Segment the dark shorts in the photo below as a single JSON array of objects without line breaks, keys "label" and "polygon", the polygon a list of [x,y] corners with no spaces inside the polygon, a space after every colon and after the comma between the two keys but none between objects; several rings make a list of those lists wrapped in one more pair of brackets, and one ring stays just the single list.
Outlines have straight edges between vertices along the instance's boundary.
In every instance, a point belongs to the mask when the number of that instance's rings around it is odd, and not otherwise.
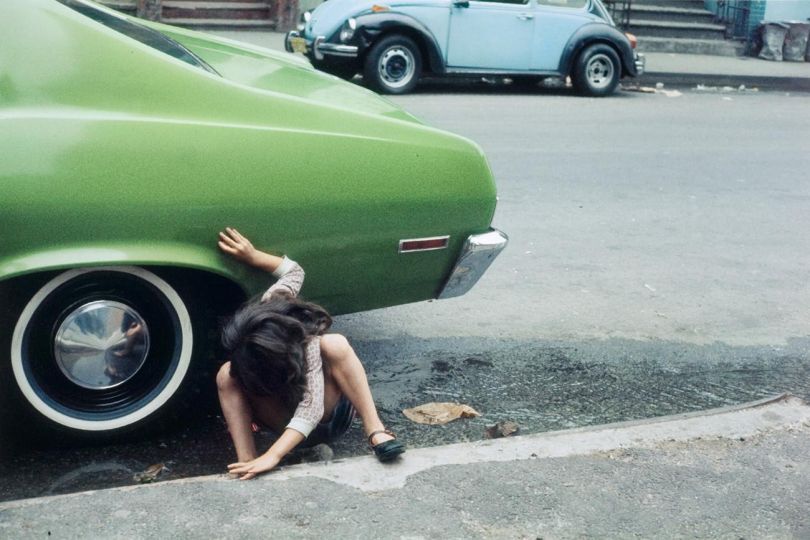
[{"label": "dark shorts", "polygon": [[300,446],[309,447],[319,444],[332,442],[345,433],[349,428],[356,415],[356,412],[353,406],[345,396],[341,395],[329,420],[318,425]]}]

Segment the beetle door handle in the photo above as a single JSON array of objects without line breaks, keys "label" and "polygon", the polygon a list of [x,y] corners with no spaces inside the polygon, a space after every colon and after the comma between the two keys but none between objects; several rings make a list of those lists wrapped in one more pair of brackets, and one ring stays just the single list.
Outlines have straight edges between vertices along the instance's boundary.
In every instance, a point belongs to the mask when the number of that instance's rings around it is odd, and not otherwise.
[{"label": "beetle door handle", "polygon": [[525,13],[522,13],[518,15],[518,19],[526,21],[527,20],[532,20],[534,17],[534,15]]}]

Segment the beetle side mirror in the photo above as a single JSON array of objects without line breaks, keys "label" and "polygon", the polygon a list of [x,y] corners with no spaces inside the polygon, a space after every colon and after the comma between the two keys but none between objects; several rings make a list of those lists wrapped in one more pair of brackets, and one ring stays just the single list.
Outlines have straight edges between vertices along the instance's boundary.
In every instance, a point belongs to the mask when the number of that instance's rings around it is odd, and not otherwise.
[{"label": "beetle side mirror", "polygon": [[453,0],[453,5],[454,7],[463,8],[468,8],[470,4],[468,0]]}]

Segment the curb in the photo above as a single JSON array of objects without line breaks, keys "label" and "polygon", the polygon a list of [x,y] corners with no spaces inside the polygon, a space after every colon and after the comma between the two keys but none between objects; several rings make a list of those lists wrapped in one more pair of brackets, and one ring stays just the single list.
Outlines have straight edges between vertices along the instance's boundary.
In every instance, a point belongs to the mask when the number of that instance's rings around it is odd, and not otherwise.
[{"label": "curb", "polygon": [[321,479],[362,492],[377,492],[402,489],[413,475],[438,467],[474,465],[488,463],[583,456],[629,448],[653,448],[665,442],[685,442],[703,439],[729,439],[746,438],[772,430],[785,430],[810,424],[810,406],[799,398],[786,393],[760,400],[707,410],[514,437],[412,449],[403,460],[388,464],[381,464],[371,456],[354,457],[329,463],[310,463],[281,468],[248,484],[242,484],[224,474],[189,478],[169,481],[10,501],[0,503],[0,515],[7,511],[82,499],[89,502],[94,497],[106,497],[115,493],[152,492],[164,486],[192,486],[214,482],[262,487],[295,479]]},{"label": "curb", "polygon": [[769,90],[793,92],[810,92],[810,78],[802,77],[776,77],[749,75],[728,75],[661,72],[648,72],[639,77],[625,80],[643,86],[654,86],[659,82],[672,87],[695,87],[699,85],[714,87],[732,87],[736,89],[742,85],[749,89],[756,88],[763,90]]}]

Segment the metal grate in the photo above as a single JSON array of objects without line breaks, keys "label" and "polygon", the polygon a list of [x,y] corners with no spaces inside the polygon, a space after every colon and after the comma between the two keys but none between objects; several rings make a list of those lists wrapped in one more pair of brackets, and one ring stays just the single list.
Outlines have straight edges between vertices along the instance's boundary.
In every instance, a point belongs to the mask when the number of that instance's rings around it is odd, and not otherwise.
[{"label": "metal grate", "polygon": [[617,26],[625,30],[628,28],[630,21],[631,0],[603,0],[603,3],[610,13]]},{"label": "metal grate", "polygon": [[730,39],[750,40],[750,33],[749,24],[751,9],[749,0],[718,0],[718,8],[716,21],[726,25],[726,38]]}]

